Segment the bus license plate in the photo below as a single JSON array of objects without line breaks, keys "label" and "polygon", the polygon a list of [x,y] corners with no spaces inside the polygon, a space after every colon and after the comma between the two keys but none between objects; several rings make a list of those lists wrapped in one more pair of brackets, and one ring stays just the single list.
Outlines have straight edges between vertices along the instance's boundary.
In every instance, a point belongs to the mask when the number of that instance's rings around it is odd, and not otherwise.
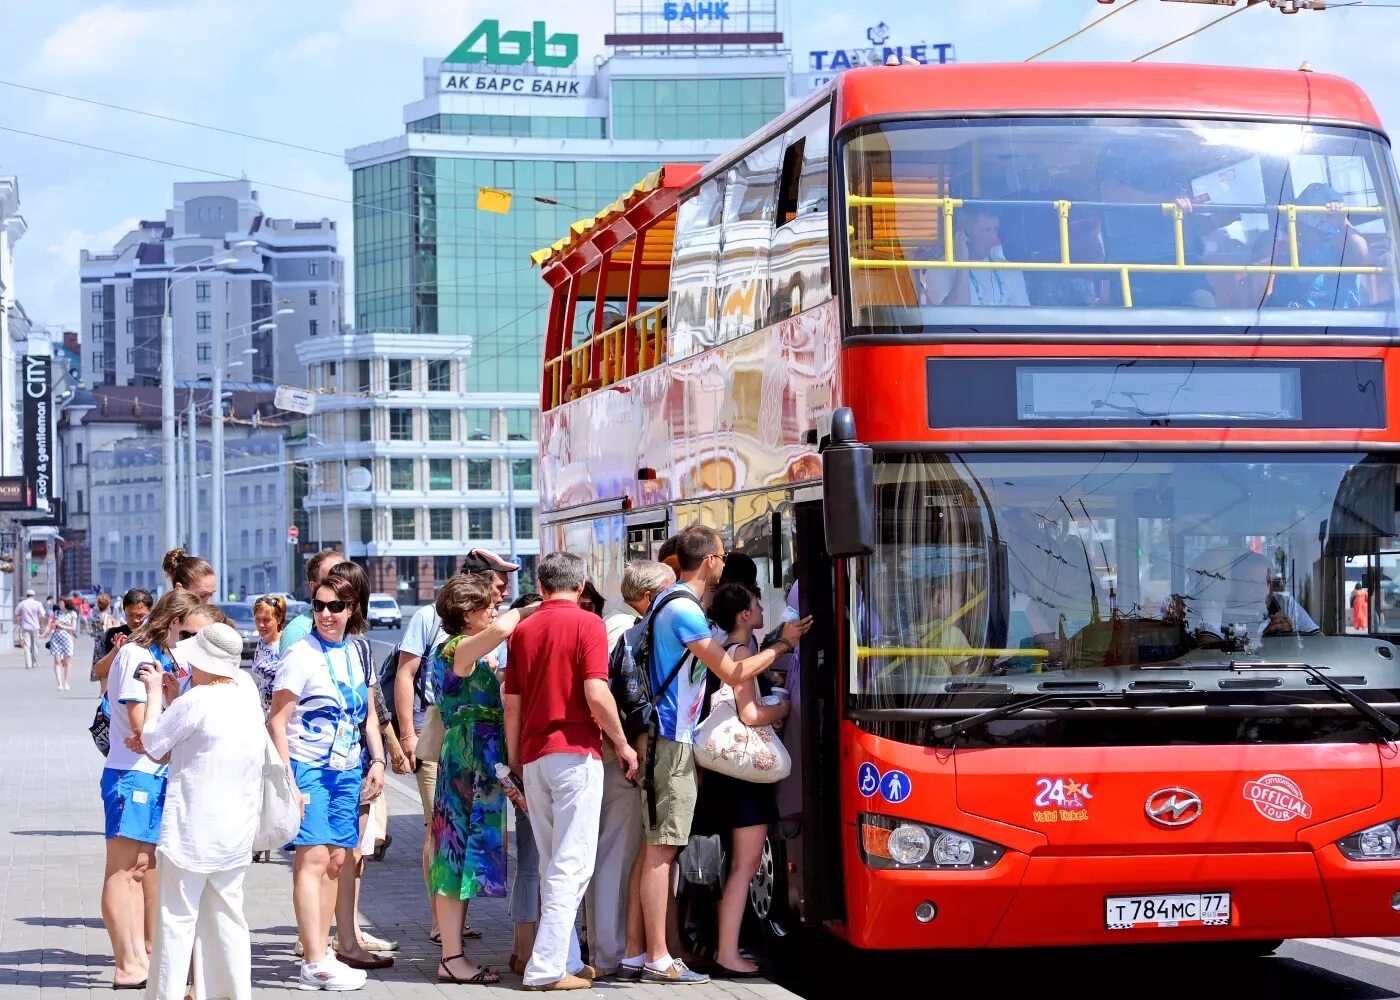
[{"label": "bus license plate", "polygon": [[1167,927],[1228,925],[1231,914],[1231,897],[1229,893],[1193,893],[1179,894],[1106,897],[1106,924],[1109,929],[1130,929],[1140,927]]}]

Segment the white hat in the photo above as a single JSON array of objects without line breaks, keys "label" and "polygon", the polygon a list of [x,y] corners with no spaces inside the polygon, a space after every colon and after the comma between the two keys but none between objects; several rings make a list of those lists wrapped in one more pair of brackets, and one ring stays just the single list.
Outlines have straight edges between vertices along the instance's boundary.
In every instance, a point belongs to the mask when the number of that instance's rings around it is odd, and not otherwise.
[{"label": "white hat", "polygon": [[199,669],[209,674],[232,679],[237,678],[241,671],[242,641],[234,628],[222,623],[211,623],[203,628],[195,635],[178,643],[172,650],[172,654],[177,663]]},{"label": "white hat", "polygon": [[26,596],[32,597],[35,596],[35,591],[32,589],[28,589],[26,592]]}]

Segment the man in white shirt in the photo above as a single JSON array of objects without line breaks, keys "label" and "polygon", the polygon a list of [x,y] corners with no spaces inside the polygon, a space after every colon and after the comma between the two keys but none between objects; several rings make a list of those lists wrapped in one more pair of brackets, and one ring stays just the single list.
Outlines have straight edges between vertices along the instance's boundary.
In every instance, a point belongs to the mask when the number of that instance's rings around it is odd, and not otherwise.
[{"label": "man in white shirt", "polygon": [[48,613],[43,604],[36,600],[34,590],[28,589],[24,600],[17,605],[14,617],[20,628],[25,657],[26,669],[34,669],[37,665],[37,644],[39,635],[48,617]]},{"label": "man in white shirt", "polygon": [[[951,286],[940,299],[935,291],[925,301],[947,305],[998,306],[1029,306],[1024,275],[1021,270],[996,268],[954,270]],[[999,231],[999,216],[987,206],[970,205],[960,210],[957,219],[955,237],[955,259],[959,261],[990,262],[1005,262]]]}]

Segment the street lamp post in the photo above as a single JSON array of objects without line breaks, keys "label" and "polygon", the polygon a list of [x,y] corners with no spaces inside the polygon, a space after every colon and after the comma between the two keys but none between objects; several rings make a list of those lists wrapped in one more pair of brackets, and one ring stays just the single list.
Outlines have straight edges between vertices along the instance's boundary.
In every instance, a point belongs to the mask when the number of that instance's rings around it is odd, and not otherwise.
[{"label": "street lamp post", "polygon": [[[242,361],[228,363],[224,356],[228,331],[221,328],[214,344],[214,362],[212,374],[211,449],[212,495],[211,511],[213,518],[213,529],[211,536],[214,552],[213,565],[220,587],[233,583],[227,578],[226,539],[225,533],[226,509],[224,489],[224,431],[223,378],[225,368],[242,365]],[[255,326],[254,332],[262,332],[276,328],[275,320]],[[288,306],[274,312],[274,317],[293,314],[294,310]],[[256,349],[250,349],[250,353],[256,353]]]},{"label": "street lamp post", "polygon": [[[180,279],[166,278],[160,337],[161,371],[162,450],[164,491],[164,538],[166,551],[178,546],[178,524],[177,511],[178,495],[176,469],[177,457],[174,369],[173,321],[171,309],[172,292],[174,285],[198,276],[199,272]],[[237,264],[237,258],[228,255],[233,250],[258,247],[257,240],[241,240],[215,254],[171,268],[170,273],[212,261],[219,267]]]}]

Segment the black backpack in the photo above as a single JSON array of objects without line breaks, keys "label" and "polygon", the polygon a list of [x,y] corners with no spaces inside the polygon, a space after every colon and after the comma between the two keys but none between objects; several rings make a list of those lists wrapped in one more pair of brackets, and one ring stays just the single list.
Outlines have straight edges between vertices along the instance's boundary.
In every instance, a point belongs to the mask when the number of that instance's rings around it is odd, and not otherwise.
[{"label": "black backpack", "polygon": [[[381,663],[378,673],[379,684],[388,710],[389,720],[394,724],[396,731],[400,731],[397,716],[395,685],[402,643],[395,645]],[[428,686],[428,662],[433,651],[431,647],[422,657],[418,670],[414,677],[415,709],[421,708],[425,709],[436,701]]]},{"label": "black backpack", "polygon": [[650,666],[652,658],[654,621],[661,610],[674,599],[685,598],[700,603],[688,589],[681,588],[666,593],[655,601],[643,620],[627,631],[613,649],[609,665],[609,682],[627,739],[630,743],[643,733],[649,735],[641,786],[646,794],[649,827],[655,828],[657,824],[654,779],[658,733],[655,700],[670,687],[691,655],[687,650],[683,653],[656,690],[652,690]]},{"label": "black backpack", "polygon": [[642,734],[652,734],[656,720],[655,698],[673,683],[689,654],[685,653],[666,676],[656,693],[652,692],[650,666],[652,655],[652,635],[655,617],[672,600],[685,597],[695,601],[694,595],[684,589],[662,594],[639,622],[626,631],[614,647],[609,661],[609,683],[627,739],[632,741]]}]

